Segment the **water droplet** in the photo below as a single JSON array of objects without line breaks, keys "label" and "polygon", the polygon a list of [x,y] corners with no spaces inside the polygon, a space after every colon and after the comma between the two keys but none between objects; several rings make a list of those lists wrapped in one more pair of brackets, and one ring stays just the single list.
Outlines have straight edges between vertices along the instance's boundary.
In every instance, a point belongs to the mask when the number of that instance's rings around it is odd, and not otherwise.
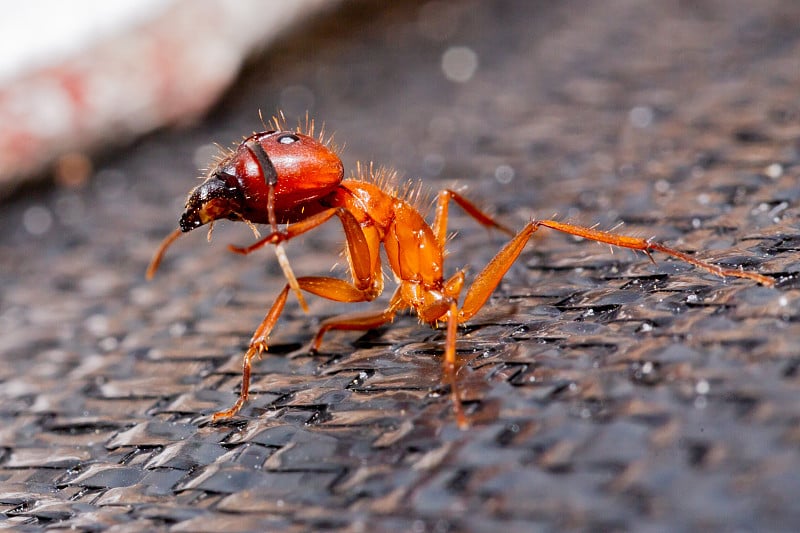
[{"label": "water droplet", "polygon": [[783,166],[779,163],[773,163],[768,165],[765,170],[765,174],[770,178],[775,179],[780,178],[783,174],[783,170],[784,172]]},{"label": "water droplet", "polygon": [[42,235],[49,231],[52,225],[53,219],[51,211],[46,207],[39,205],[34,205],[25,210],[23,217],[23,226],[31,235]]},{"label": "water droplet", "polygon": [[634,127],[641,128],[647,128],[652,124],[654,117],[654,112],[652,108],[647,106],[637,106],[629,111],[629,120]]},{"label": "water droplet", "polygon": [[469,81],[474,75],[478,67],[478,55],[470,48],[462,46],[455,46],[447,49],[442,56],[441,65],[442,70],[446,78],[451,81],[462,83]]},{"label": "water droplet", "polygon": [[495,177],[497,181],[503,184],[508,184],[514,179],[515,173],[514,169],[511,166],[504,164],[498,166],[495,170]]},{"label": "water droplet", "polygon": [[654,186],[656,191],[657,192],[661,194],[667,193],[670,189],[670,185],[668,181],[661,179],[660,179],[656,181]]}]

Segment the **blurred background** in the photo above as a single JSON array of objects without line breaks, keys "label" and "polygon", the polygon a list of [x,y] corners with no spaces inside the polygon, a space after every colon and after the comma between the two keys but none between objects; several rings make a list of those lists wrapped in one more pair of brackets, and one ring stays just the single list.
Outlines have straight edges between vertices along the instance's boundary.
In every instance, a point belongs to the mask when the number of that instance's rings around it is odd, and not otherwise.
[{"label": "blurred background", "polygon": [[156,128],[191,123],[201,117],[231,84],[246,59],[301,19],[335,6],[336,1],[302,0],[288,4],[254,1],[233,2],[210,0],[123,1],[111,3],[92,0],[81,0],[68,4],[56,1],[41,0],[13,7],[14,17],[3,18],[0,47],[4,51],[0,65],[0,120],[4,125],[0,140],[0,195],[9,193],[20,183],[53,172],[61,184],[74,185],[87,179],[91,173],[90,154],[120,146]]}]

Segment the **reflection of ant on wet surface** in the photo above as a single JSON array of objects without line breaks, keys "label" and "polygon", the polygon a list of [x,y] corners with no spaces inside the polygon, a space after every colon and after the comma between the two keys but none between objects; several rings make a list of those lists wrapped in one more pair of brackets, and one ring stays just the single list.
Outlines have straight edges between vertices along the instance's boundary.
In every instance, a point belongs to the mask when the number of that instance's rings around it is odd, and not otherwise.
[{"label": "reflection of ant on wet surface", "polygon": [[[391,321],[398,312],[411,309],[421,321],[433,325],[447,323],[442,379],[449,384],[456,419],[461,428],[469,425],[461,404],[456,377],[456,337],[458,324],[466,322],[480,310],[532,236],[542,226],[598,242],[641,251],[650,256],[652,251],[662,252],[719,276],[748,278],[768,287],[775,283],[771,277],[741,270],[722,268],[656,242],[550,220],[532,220],[517,233],[500,224],[454,190],[439,191],[432,226],[427,223],[408,194],[401,194],[392,188],[390,172],[358,166],[355,178],[345,179],[342,162],[323,135],[315,137],[313,123],[288,131],[278,119],[272,121],[275,129],[251,135],[211,167],[206,181],[190,192],[179,227],[164,239],[146,274],[150,279],[154,274],[168,246],[183,233],[220,219],[238,220],[250,224],[270,224],[271,233],[246,248],[228,247],[233,251],[244,255],[272,243],[288,282],[253,335],[243,361],[243,379],[239,399],[230,409],[214,414],[214,420],[233,417],[248,399],[252,357],[267,351],[267,340],[285,305],[290,289],[295,292],[303,308],[307,310],[301,290],[338,302],[361,302],[374,300],[383,290],[384,281],[379,248],[383,243],[390,267],[399,284],[385,310],[348,314],[324,320],[310,347],[318,349],[325,333],[330,330],[369,330]],[[514,236],[474,279],[460,299],[465,279],[463,270],[445,280],[443,263],[447,232],[448,207],[451,199],[479,223]],[[346,238],[346,253],[352,280],[315,276],[294,277],[281,243],[319,226],[335,216],[340,219]]]}]

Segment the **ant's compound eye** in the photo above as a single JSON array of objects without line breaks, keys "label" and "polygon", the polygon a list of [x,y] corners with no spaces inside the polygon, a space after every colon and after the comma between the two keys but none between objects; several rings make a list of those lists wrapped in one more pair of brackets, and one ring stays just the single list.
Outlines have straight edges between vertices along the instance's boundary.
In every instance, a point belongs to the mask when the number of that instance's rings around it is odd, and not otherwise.
[{"label": "ant's compound eye", "polygon": [[293,143],[298,141],[299,139],[300,138],[293,134],[284,134],[277,138],[277,142],[284,145],[293,144]]}]

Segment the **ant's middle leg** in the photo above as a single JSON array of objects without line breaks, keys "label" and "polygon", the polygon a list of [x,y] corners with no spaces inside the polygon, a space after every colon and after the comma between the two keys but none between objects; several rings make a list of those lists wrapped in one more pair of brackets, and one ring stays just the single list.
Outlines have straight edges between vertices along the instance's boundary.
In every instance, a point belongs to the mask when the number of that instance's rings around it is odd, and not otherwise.
[{"label": "ant's middle leg", "polygon": [[[352,303],[372,301],[377,295],[371,287],[361,288],[346,281],[337,278],[309,276],[298,278],[298,284],[303,291],[334,301],[346,303]],[[252,336],[250,343],[250,350],[255,349],[260,353],[266,351],[268,338],[278,319],[285,305],[289,285],[287,284],[260,325]]]},{"label": "ant's middle leg", "polygon": [[335,316],[327,319],[322,322],[318,331],[311,343],[310,349],[315,352],[319,350],[323,337],[328,331],[335,330],[339,330],[362,331],[376,328],[386,323],[391,322],[403,303],[400,294],[400,289],[398,288],[393,295],[387,308],[382,311],[372,311],[352,313]]}]

